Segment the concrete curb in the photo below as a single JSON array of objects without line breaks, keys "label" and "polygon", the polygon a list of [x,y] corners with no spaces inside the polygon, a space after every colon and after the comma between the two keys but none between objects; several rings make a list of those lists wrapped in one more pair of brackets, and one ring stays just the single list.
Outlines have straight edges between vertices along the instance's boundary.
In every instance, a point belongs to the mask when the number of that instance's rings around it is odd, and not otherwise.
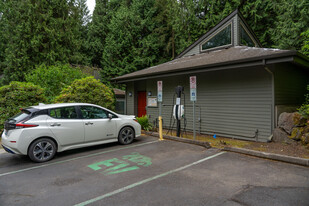
[{"label": "concrete curb", "polygon": [[[225,151],[234,152],[249,155],[273,160],[285,162],[309,167],[309,159],[294,157],[283,155],[258,151],[241,148],[227,147],[226,147],[222,150]],[[172,140],[187,143],[198,145],[208,148],[212,148],[208,142],[204,142],[200,141],[187,139],[179,137],[171,136],[167,135],[163,135],[164,139]],[[152,136],[159,137],[159,134],[156,132],[144,132],[144,131],[141,133]]]},{"label": "concrete curb", "polygon": [[269,153],[252,150],[241,148],[226,147],[222,150],[226,151],[239,153],[253,156],[258,157],[274,160],[285,162],[293,164],[295,164],[309,167],[309,159],[294,157],[284,155]]},{"label": "concrete curb", "polygon": [[[204,142],[195,140],[192,140],[184,138],[178,137],[167,135],[163,135],[163,138],[169,140],[178,141],[180,142],[192,144],[202,146],[208,149],[211,148],[210,144],[208,142]],[[159,133],[155,132],[143,132],[144,134],[152,136],[159,137]]]}]

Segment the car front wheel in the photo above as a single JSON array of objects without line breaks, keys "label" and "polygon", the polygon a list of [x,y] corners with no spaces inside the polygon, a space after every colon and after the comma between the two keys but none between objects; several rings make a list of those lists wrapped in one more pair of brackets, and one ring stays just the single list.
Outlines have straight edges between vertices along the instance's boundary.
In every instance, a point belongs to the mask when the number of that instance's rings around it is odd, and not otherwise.
[{"label": "car front wheel", "polygon": [[51,140],[47,138],[43,138],[35,141],[31,144],[28,151],[28,155],[31,160],[35,162],[45,162],[51,160],[54,156],[56,152],[56,147],[55,143]]},{"label": "car front wheel", "polygon": [[119,133],[118,140],[120,144],[124,144],[124,145],[132,143],[134,139],[135,135],[135,134],[134,130],[130,127],[125,127],[121,129]]}]

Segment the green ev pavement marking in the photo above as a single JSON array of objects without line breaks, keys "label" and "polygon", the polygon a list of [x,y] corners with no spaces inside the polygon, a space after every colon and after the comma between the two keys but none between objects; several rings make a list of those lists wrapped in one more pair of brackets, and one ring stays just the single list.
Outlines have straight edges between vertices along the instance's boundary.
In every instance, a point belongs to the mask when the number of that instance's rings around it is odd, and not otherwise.
[{"label": "green ev pavement marking", "polygon": [[77,157],[68,159],[66,160],[58,161],[46,164],[44,164],[37,166],[26,168],[18,170],[2,173],[0,173],[0,177],[10,175],[27,171],[41,168],[53,165],[65,163],[77,160],[95,156],[108,153],[122,150],[126,149],[133,148],[141,146],[160,142],[157,140],[153,141],[144,143],[137,144],[119,148],[108,150],[91,154]]},{"label": "green ev pavement marking", "polygon": [[[141,168],[135,165],[131,166],[130,167],[130,163],[134,163],[140,166],[148,167],[152,164],[151,159],[152,158],[147,157],[136,152],[135,152],[130,155],[123,156],[121,160],[117,158],[115,158],[99,162],[89,165],[87,166],[90,168],[94,170],[95,171],[102,169],[100,166],[104,166],[109,167],[102,172],[102,173],[106,175],[122,173],[122,172],[126,172],[139,169]],[[124,160],[127,160],[131,162],[129,163],[126,161]]]},{"label": "green ev pavement marking", "polygon": [[169,175],[186,169],[195,165],[199,164],[208,160],[216,157],[225,153],[226,152],[221,152],[216,154],[215,154],[199,160],[190,164],[186,165],[176,169],[172,170],[166,172],[140,181],[124,187],[113,191],[102,195],[97,197],[83,202],[78,204],[73,205],[75,206],[83,206],[88,205],[93,203],[104,199],[128,190],[155,180]]}]

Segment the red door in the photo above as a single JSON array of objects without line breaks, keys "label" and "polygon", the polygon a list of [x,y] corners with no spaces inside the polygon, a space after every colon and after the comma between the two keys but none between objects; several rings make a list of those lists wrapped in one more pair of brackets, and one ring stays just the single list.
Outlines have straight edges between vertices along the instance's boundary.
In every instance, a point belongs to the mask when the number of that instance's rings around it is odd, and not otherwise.
[{"label": "red door", "polygon": [[143,117],[141,116],[146,115],[146,92],[138,92],[138,117]]}]

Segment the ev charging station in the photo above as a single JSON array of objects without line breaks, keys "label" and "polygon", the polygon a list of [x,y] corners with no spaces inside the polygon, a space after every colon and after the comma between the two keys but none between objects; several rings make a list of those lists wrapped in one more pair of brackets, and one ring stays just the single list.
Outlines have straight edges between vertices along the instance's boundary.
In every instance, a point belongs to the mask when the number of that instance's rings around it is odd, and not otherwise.
[{"label": "ev charging station", "polygon": [[184,117],[184,105],[181,105],[181,95],[184,94],[184,87],[180,86],[178,86],[175,88],[175,92],[177,96],[176,99],[176,103],[173,108],[173,116],[175,120],[176,118],[177,124],[177,137],[180,137],[181,123],[181,119],[185,118]]},{"label": "ev charging station", "polygon": [[[172,111],[173,117],[177,122],[177,127],[176,136],[180,138],[181,124],[181,120],[184,119],[186,126],[185,107],[185,100],[184,98],[183,105],[181,99],[182,94],[185,98],[184,90],[184,86],[176,86],[173,100],[173,104],[175,100],[175,104],[170,106],[174,106]],[[157,81],[157,92],[158,90],[157,96],[158,94],[157,100],[159,104],[159,132],[160,140],[163,140],[162,123],[162,104],[163,96],[162,92],[163,88],[163,82],[161,81]],[[190,99],[193,103],[193,127],[194,141],[196,137],[195,124],[195,111],[196,91],[196,76],[191,76],[190,79]],[[170,129],[171,127],[171,121],[170,123]],[[176,102],[175,99],[175,94],[176,96]]]}]

